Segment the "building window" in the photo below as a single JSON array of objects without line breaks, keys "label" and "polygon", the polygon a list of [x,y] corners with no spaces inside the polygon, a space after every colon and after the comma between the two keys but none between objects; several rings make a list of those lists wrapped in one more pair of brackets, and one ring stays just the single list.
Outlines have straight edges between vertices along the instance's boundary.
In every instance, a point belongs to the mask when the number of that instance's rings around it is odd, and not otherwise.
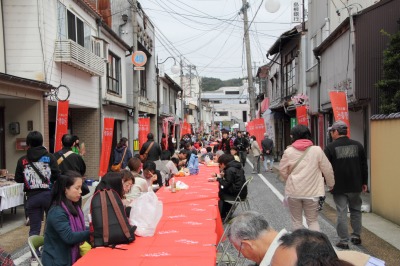
[{"label": "building window", "polygon": [[107,90],[110,92],[115,93],[119,95],[120,94],[120,90],[121,70],[121,59],[112,53],[110,52],[108,53],[107,74]]},{"label": "building window", "polygon": [[87,24],[72,12],[66,9],[64,5],[58,2],[58,18],[59,22],[58,31],[58,39],[63,40],[69,39],[90,50],[91,48],[91,33],[90,26]]},{"label": "building window", "polygon": [[239,91],[225,91],[225,93],[226,95],[231,94],[239,94]]},{"label": "building window", "polygon": [[295,91],[295,58],[293,54],[294,50],[292,52],[286,55],[285,61],[286,63],[284,67],[284,89],[286,93],[285,96],[287,96],[292,95]]},{"label": "building window", "polygon": [[218,111],[220,117],[221,116],[228,116],[228,111]]},{"label": "building window", "polygon": [[147,70],[147,62],[145,66],[145,70],[139,71],[140,89],[140,96],[145,97],[147,97],[146,80],[147,78],[146,72]]}]

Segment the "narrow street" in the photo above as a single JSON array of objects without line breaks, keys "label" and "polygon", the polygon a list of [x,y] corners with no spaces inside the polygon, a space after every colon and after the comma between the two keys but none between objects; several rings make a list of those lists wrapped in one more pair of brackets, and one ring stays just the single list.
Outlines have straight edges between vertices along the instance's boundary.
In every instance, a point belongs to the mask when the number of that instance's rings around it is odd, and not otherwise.
[{"label": "narrow street", "polygon": [[[284,184],[279,179],[275,168],[274,172],[267,172],[263,171],[259,174],[253,174],[253,180],[249,186],[249,193],[251,209],[259,212],[263,214],[274,229],[280,231],[283,227],[290,231],[291,225],[290,218],[288,210],[284,207],[282,203],[284,191]],[[395,248],[383,240],[377,237],[372,233],[367,230],[363,230],[363,246],[357,246],[351,245],[350,249],[367,253],[385,260],[387,265],[399,265],[400,259],[400,251]],[[7,235],[8,239],[4,239],[4,236],[0,235],[0,241],[9,240],[16,242],[21,242],[20,246],[12,255],[16,265],[28,266],[30,255],[27,244],[23,244],[24,235],[28,234],[25,226],[22,226]],[[327,204],[325,204],[319,218],[321,229],[329,238],[333,245],[339,240],[336,234],[334,223],[336,216],[335,209]],[[252,170],[251,155],[247,159],[247,163],[245,168],[246,176],[250,176]],[[240,207],[235,214],[241,212]],[[246,264],[251,265],[250,261]]]}]

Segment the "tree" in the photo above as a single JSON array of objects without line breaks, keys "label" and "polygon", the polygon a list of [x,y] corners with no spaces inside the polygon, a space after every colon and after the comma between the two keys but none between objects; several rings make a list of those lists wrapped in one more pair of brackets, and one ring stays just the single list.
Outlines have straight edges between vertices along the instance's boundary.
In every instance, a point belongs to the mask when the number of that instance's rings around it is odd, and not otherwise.
[{"label": "tree", "polygon": [[222,87],[235,86],[240,86],[243,84],[242,79],[238,78],[239,79],[231,79],[223,81],[221,79],[208,77],[202,77],[202,85],[203,91],[214,91]]},{"label": "tree", "polygon": [[382,30],[381,32],[390,38],[390,40],[388,48],[384,50],[383,73],[383,78],[375,86],[381,91],[380,104],[380,110],[383,114],[387,114],[400,112],[400,30],[394,34],[388,34]]}]

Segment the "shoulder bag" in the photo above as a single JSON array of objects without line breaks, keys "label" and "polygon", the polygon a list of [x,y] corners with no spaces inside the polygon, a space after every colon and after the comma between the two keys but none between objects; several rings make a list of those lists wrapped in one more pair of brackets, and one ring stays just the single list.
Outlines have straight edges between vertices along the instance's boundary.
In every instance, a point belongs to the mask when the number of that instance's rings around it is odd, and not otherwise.
[{"label": "shoulder bag", "polygon": [[148,155],[148,154],[150,150],[154,143],[154,140],[153,142],[149,144],[149,146],[145,152],[144,154],[140,154],[139,157],[139,158],[143,164],[147,159]]},{"label": "shoulder bag", "polygon": [[312,146],[309,146],[304,152],[299,159],[298,159],[296,163],[291,170],[289,176],[293,171],[298,165],[302,160],[308,152]]},{"label": "shoulder bag", "polygon": [[120,163],[112,165],[111,167],[111,171],[115,172],[119,172],[121,169],[122,163],[124,159],[127,149],[127,146],[124,151],[124,153],[120,162]]}]

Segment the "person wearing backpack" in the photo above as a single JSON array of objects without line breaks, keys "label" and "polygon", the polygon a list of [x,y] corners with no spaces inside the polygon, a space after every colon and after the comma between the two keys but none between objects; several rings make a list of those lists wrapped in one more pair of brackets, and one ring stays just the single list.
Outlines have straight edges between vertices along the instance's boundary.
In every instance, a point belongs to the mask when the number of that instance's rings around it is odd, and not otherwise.
[{"label": "person wearing backpack", "polygon": [[[18,160],[15,172],[15,181],[19,183],[23,183],[27,198],[26,209],[30,224],[29,236],[36,235],[40,235],[43,216],[50,206],[51,186],[59,177],[60,173],[57,161],[53,155],[43,146],[43,137],[41,133],[37,131],[31,131],[26,138],[26,143],[28,147],[27,154],[23,156]],[[33,255],[31,260],[34,260]]]},{"label": "person wearing backpack", "polygon": [[85,226],[83,213],[80,207],[80,202],[82,191],[83,178],[78,172],[68,171],[65,175],[61,175],[59,179],[55,183],[51,196],[51,206],[48,213],[46,227],[44,237],[44,244],[42,258],[43,265],[72,265],[81,257],[79,247],[82,242],[89,241],[89,230],[86,230]]}]

